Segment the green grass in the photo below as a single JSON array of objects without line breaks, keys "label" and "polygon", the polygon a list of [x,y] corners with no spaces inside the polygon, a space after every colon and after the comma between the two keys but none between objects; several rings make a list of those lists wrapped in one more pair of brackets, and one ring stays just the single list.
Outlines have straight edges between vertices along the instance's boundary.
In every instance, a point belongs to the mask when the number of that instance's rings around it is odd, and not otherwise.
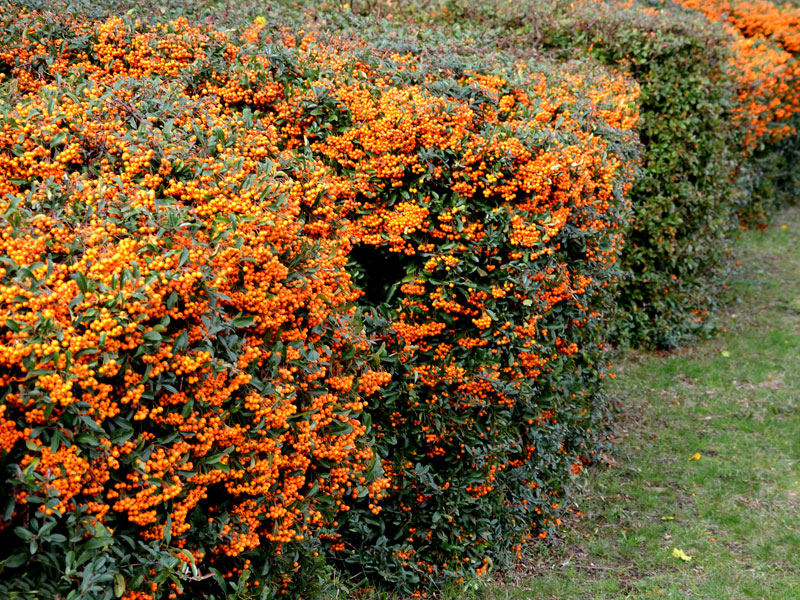
[{"label": "green grass", "polygon": [[[793,209],[778,216],[768,232],[746,232],[737,248],[743,268],[729,285],[730,301],[720,316],[723,331],[714,339],[671,354],[637,354],[622,361],[612,391],[622,403],[615,457],[608,457],[606,466],[591,469],[574,501],[583,515],[570,520],[553,546],[533,552],[502,585],[472,582],[467,590],[450,590],[452,597],[572,599],[669,598],[797,600],[800,596],[800,264],[800,210]],[[671,555],[677,547],[693,558],[687,563]],[[698,452],[700,460],[687,460]]]}]

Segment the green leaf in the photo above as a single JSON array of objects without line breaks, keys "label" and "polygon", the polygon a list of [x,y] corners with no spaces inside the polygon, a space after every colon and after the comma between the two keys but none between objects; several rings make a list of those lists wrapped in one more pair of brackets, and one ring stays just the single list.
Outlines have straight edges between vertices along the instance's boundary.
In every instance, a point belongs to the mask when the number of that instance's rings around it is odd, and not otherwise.
[{"label": "green leaf", "polygon": [[163,339],[160,333],[156,331],[151,330],[144,333],[143,338],[144,340],[152,342],[159,342]]},{"label": "green leaf", "polygon": [[57,134],[53,136],[49,144],[49,146],[51,149],[63,143],[66,139],[67,133],[62,131]]},{"label": "green leaf", "polygon": [[118,598],[122,596],[125,591],[126,587],[124,578],[121,573],[116,573],[114,577],[114,593]]},{"label": "green leaf", "polygon": [[113,544],[113,538],[109,536],[101,536],[99,537],[95,537],[89,540],[84,547],[87,550],[92,550],[100,548],[105,548]]},{"label": "green leaf", "polygon": [[9,568],[17,568],[23,565],[27,562],[29,558],[28,554],[24,552],[19,552],[21,553],[14,554],[10,556],[1,563],[4,567]]},{"label": "green leaf", "polygon": [[255,322],[255,317],[251,316],[239,316],[232,319],[231,323],[232,327],[241,328],[252,326]]},{"label": "green leaf", "polygon": [[3,521],[9,521],[13,514],[16,505],[13,494],[6,507],[3,517]]},{"label": "green leaf", "polygon": [[73,273],[73,278],[76,282],[82,294],[86,294],[88,289],[88,281],[84,274],[80,272]]},{"label": "green leaf", "polygon": [[187,348],[188,344],[188,334],[186,330],[183,330],[178,336],[175,341],[173,345],[173,354],[177,354],[183,351]]}]

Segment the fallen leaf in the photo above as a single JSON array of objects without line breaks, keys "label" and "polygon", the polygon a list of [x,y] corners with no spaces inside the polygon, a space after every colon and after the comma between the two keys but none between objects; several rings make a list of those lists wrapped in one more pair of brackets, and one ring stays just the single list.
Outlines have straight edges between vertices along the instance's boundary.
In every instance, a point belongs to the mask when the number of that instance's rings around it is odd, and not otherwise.
[{"label": "fallen leaf", "polygon": [[602,462],[611,467],[618,467],[620,466],[619,462],[612,457],[605,453],[600,453],[599,458]]},{"label": "fallen leaf", "polygon": [[676,548],[674,548],[672,554],[673,557],[681,559],[683,561],[688,562],[692,560],[692,557],[685,554],[683,550]]},{"label": "fallen leaf", "polygon": [[689,460],[687,461],[693,461],[700,460],[701,456],[702,455],[698,452],[697,452],[687,459]]},{"label": "fallen leaf", "polygon": [[664,521],[674,520],[676,516],[672,515],[666,515],[661,518]]},{"label": "fallen leaf", "polygon": [[724,351],[721,351],[721,355],[726,358],[729,358],[730,356],[730,352],[726,350],[722,350]]}]

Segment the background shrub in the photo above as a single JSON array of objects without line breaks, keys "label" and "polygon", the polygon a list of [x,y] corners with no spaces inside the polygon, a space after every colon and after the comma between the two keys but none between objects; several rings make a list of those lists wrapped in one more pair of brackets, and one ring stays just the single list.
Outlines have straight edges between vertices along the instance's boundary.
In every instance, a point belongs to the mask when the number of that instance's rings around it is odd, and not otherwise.
[{"label": "background shrub", "polygon": [[720,2],[698,3],[691,0],[681,0],[679,4],[698,10],[712,20],[727,23],[727,43],[731,52],[728,70],[737,87],[737,105],[732,119],[744,132],[742,155],[748,162],[750,176],[741,182],[749,188],[748,203],[740,209],[740,221],[745,225],[763,226],[775,208],[795,202],[800,189],[800,174],[796,168],[800,143],[800,66],[797,61],[798,41],[798,7],[787,4],[778,5],[768,2]]},{"label": "background shrub", "polygon": [[788,52],[797,54],[800,50],[800,8],[789,3],[776,3],[765,0],[750,1],[746,0],[713,0],[709,1],[689,0],[675,0],[678,4],[700,11],[711,20],[729,23],[744,36],[750,38],[759,37],[775,42]]},{"label": "background shrub", "polygon": [[735,89],[726,73],[727,55],[722,32],[700,16],[683,11],[645,10],[635,4],[627,8],[616,3],[584,2],[562,20],[549,43],[567,48],[579,42],[601,61],[622,66],[642,85],[640,135],[645,148],[642,177],[636,182],[631,197],[635,210],[622,260],[627,276],[617,293],[618,317],[615,325],[621,342],[643,345],[673,347],[700,330],[719,290],[731,228],[736,226],[736,210],[743,202],[739,185],[742,166],[737,154],[739,133],[730,123],[735,104]]}]

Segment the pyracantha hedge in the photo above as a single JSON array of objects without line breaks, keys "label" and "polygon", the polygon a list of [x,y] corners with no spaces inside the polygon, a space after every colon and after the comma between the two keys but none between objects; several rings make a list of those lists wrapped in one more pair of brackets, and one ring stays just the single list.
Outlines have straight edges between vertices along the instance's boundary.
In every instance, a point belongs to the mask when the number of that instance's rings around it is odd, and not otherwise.
[{"label": "pyracantha hedge", "polygon": [[727,22],[748,38],[760,37],[775,42],[791,53],[796,54],[800,49],[800,8],[789,3],[777,3],[767,0],[675,0],[678,4],[700,11],[712,20]]},{"label": "pyracantha hedge", "polygon": [[427,65],[401,60],[425,84],[413,89],[340,95],[353,117],[353,127],[345,134],[328,137],[316,147],[339,171],[356,182],[359,200],[352,222],[357,244],[351,254],[356,280],[364,290],[365,326],[382,345],[382,364],[394,375],[370,410],[390,487],[377,520],[362,510],[347,520],[339,548],[350,567],[409,591],[485,570],[510,558],[531,537],[545,537],[556,525],[568,477],[589,461],[609,419],[598,386],[608,372],[603,345],[610,283],[617,275],[616,260],[629,207],[624,197],[635,167],[636,86],[621,77],[574,75],[549,78],[520,66],[514,78],[454,73],[446,88],[441,76],[420,75]]},{"label": "pyracantha hedge", "polygon": [[724,285],[729,247],[740,225],[763,222],[780,197],[793,187],[793,177],[787,173],[786,148],[796,136],[800,97],[797,63],[789,53],[764,39],[745,39],[735,31],[710,22],[697,13],[656,2],[642,4],[585,0],[569,11],[554,28],[550,42],[563,47],[578,43],[602,61],[622,66],[642,86],[640,135],[644,146],[644,171],[631,193],[635,214],[621,261],[627,277],[616,296],[620,309],[616,327],[620,343],[671,347],[706,329],[709,312]]},{"label": "pyracantha hedge", "polygon": [[327,575],[326,564],[341,564],[405,591],[484,571],[491,558],[504,559],[527,538],[551,531],[569,479],[589,459],[607,421],[599,384],[606,375],[603,320],[629,206],[625,196],[636,169],[636,86],[620,76],[544,75],[521,63],[505,76],[483,74],[343,41],[321,42],[305,31],[268,26],[262,17],[237,30],[192,25],[184,19],[155,25],[128,15],[100,20],[6,7],[0,56],[4,90],[1,121],[0,416],[4,494],[2,593],[91,598],[310,596]]},{"label": "pyracantha hedge", "polygon": [[739,181],[750,190],[748,201],[738,210],[742,226],[753,224],[763,227],[776,207],[795,202],[800,191],[800,172],[796,167],[800,154],[800,64],[797,59],[797,52],[800,47],[800,10],[789,5],[776,5],[769,2],[718,2],[700,3],[682,0],[679,4],[699,10],[711,20],[727,23],[727,45],[730,51],[728,70],[737,88],[737,104],[732,117],[732,123],[743,130],[742,155],[750,167],[750,176]]},{"label": "pyracantha hedge", "polygon": [[[4,545],[2,595],[38,593],[51,597],[110,597],[114,590],[128,598],[160,597],[183,590],[228,589],[227,578],[242,592],[250,585],[269,596],[307,587],[320,574],[320,530],[333,527],[347,497],[378,497],[386,485],[369,439],[365,404],[390,375],[369,365],[370,344],[355,319],[357,293],[347,272],[346,226],[319,198],[323,165],[297,157],[278,127],[278,109],[268,117],[229,108],[218,95],[199,88],[220,85],[214,74],[240,51],[235,38],[181,21],[153,27],[116,18],[94,24],[24,11],[4,13],[2,67],[6,82],[0,125],[0,320],[0,427],[5,477],[3,536],[17,542]],[[264,64],[273,84],[264,86],[260,98],[282,96],[283,88]],[[224,100],[238,102],[240,73]],[[279,46],[303,68],[299,51]]]}]

